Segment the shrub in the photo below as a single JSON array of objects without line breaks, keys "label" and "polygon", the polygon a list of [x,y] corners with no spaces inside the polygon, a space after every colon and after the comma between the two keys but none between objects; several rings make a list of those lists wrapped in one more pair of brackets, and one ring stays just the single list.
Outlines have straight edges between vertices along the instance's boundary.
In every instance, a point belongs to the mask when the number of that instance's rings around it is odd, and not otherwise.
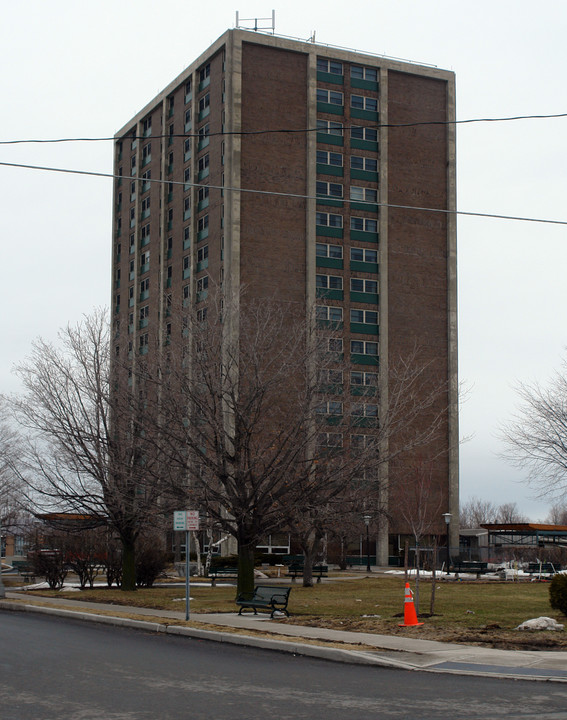
[{"label": "shrub", "polygon": [[156,543],[147,538],[145,538],[138,543],[136,550],[136,583],[138,587],[151,587],[159,575],[165,571],[167,557],[163,549]]},{"label": "shrub", "polygon": [[567,615],[567,574],[556,574],[551,581],[549,589],[550,601],[551,607],[560,611],[565,615]]}]

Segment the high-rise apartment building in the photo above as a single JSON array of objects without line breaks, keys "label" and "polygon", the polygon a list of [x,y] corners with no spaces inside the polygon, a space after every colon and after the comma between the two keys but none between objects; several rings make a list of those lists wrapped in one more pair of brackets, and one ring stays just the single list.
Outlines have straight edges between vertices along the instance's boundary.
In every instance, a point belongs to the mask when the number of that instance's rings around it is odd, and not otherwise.
[{"label": "high-rise apartment building", "polygon": [[[455,184],[455,86],[452,72],[342,49],[239,30],[227,31],[116,134],[112,305],[115,328],[115,353],[133,364],[153,347],[181,342],[183,322],[171,322],[190,313],[205,317],[211,287],[246,288],[253,297],[279,297],[305,315],[315,305],[317,322],[334,321],[342,328],[342,350],[347,361],[343,375],[344,393],[355,394],[360,386],[380,386],[380,402],[386,402],[391,369],[400,357],[409,357],[416,346],[431,369],[425,374],[424,392],[441,377],[448,386],[433,411],[444,414],[444,428],[430,453],[434,488],[442,499],[442,511],[458,516],[457,340]],[[394,534],[406,530],[393,501],[389,505],[390,523],[382,525],[378,545],[378,563],[397,551]],[[402,465],[392,469],[392,482],[412,482],[410,471]],[[379,416],[380,408],[369,402],[361,412]],[[452,525],[452,546],[457,544],[457,523]],[[440,516],[438,532],[446,532]]]}]

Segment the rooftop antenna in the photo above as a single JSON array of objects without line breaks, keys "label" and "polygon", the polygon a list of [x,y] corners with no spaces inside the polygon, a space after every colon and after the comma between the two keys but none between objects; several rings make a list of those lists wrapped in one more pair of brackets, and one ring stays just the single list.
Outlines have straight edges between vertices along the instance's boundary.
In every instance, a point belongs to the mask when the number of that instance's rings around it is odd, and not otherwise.
[{"label": "rooftop antenna", "polygon": [[[272,14],[270,18],[239,18],[239,12],[236,10],[236,21],[235,25],[237,29],[252,30],[256,32],[258,31],[275,33],[275,10],[272,10]],[[252,27],[240,24],[242,22],[246,23],[250,22],[254,22],[254,26]],[[264,25],[264,23],[271,23],[271,25]]]}]

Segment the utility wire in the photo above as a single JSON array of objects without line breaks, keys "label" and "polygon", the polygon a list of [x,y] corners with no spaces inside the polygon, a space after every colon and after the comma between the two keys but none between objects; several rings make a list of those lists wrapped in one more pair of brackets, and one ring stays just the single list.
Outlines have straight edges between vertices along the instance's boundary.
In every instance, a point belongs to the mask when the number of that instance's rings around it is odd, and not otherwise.
[{"label": "utility wire", "polygon": [[[538,114],[488,118],[477,118],[460,120],[428,121],[423,121],[407,123],[388,123],[362,126],[358,125],[344,126],[344,130],[361,127],[373,129],[384,129],[407,128],[422,126],[441,126],[480,123],[506,122],[522,120],[543,119],[553,119],[567,117],[567,113],[558,113],[554,114]],[[72,137],[49,139],[0,140],[0,145],[33,144],[49,144],[79,142],[105,142],[124,139],[137,140],[144,140],[172,138],[195,138],[202,137],[197,133],[188,134],[171,134],[143,136],[128,134],[118,137]],[[285,128],[242,131],[222,131],[208,134],[208,137],[221,136],[250,136],[268,134],[305,134],[320,131],[320,128],[286,129]]]},{"label": "utility wire", "polygon": [[[206,187],[223,191],[228,191],[292,198],[304,200],[322,200],[321,196],[313,196],[301,194],[262,190],[178,181],[173,181],[161,179],[145,179],[138,176],[130,176],[99,172],[68,169],[17,163],[0,162],[0,166],[44,171],[78,175],[138,181],[159,184],[183,185],[197,188]],[[341,202],[350,203],[365,204],[387,208],[402,209],[444,214],[518,221],[559,225],[567,225],[567,221],[530,217],[445,209],[387,203],[375,202],[347,199],[342,199]]]}]

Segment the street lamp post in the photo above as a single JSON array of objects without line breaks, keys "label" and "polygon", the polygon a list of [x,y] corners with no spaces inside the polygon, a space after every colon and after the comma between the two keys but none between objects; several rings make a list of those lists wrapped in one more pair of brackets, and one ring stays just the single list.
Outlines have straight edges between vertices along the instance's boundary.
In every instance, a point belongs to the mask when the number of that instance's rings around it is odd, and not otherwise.
[{"label": "street lamp post", "polygon": [[369,526],[372,516],[365,514],[363,517],[366,527],[366,535],[367,557],[367,567],[366,569],[368,573],[371,572],[370,563],[370,556],[369,533]]},{"label": "street lamp post", "polygon": [[1,530],[1,518],[0,521],[0,598],[4,598],[5,596],[5,589],[2,578],[2,563],[1,542],[2,533]]},{"label": "street lamp post", "polygon": [[447,534],[447,575],[449,575],[450,561],[450,525],[452,514],[448,512],[442,514],[446,524]]}]

